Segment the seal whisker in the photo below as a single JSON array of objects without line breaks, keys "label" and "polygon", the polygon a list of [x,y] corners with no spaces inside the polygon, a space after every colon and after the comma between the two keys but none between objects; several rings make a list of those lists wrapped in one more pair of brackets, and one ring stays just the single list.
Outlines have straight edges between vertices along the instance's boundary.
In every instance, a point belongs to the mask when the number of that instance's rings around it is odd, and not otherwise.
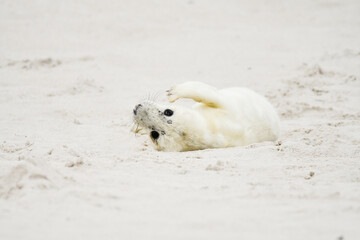
[{"label": "seal whisker", "polygon": [[139,129],[139,124],[136,124],[136,128],[135,129],[134,134],[137,135],[141,129]]},{"label": "seal whisker", "polygon": [[155,103],[159,102],[158,101],[158,99],[160,95],[160,91],[156,91],[153,95],[152,101]]},{"label": "seal whisker", "polygon": [[148,100],[152,102],[153,102],[154,94],[155,93],[150,93],[149,99]]},{"label": "seal whisker", "polygon": [[126,126],[131,128],[132,129],[136,123],[135,123],[134,119],[133,122],[130,122],[126,123]]},{"label": "seal whisker", "polygon": [[145,102],[149,100],[149,95],[150,93],[149,92],[147,93],[141,97],[141,100],[137,102]]}]

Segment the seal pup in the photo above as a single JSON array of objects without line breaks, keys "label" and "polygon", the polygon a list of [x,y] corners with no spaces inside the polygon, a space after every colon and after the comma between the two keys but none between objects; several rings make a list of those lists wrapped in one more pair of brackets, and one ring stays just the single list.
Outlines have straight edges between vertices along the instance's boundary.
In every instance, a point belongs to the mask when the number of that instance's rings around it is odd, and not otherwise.
[{"label": "seal pup", "polygon": [[140,129],[149,135],[157,150],[164,151],[184,151],[199,150],[209,148],[222,148],[247,145],[253,143],[265,141],[273,141],[277,139],[279,135],[279,118],[273,106],[264,97],[249,89],[237,87],[221,89],[216,88],[201,82],[194,82],[190,81],[172,87],[167,91],[168,99],[171,103],[181,98],[193,99],[196,103],[190,108],[177,105],[163,106],[148,100],[136,105],[133,111],[133,117],[137,128],[136,133]]}]

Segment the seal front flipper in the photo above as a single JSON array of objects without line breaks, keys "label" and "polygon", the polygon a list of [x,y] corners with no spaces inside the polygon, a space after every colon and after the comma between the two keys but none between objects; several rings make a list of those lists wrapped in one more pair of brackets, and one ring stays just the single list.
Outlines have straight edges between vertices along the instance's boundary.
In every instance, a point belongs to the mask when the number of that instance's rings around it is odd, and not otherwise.
[{"label": "seal front flipper", "polygon": [[216,88],[201,82],[190,81],[174,86],[167,91],[168,99],[170,102],[174,102],[180,98],[184,98],[193,99],[194,101],[202,103],[210,107],[217,108],[222,106],[221,94],[219,92]]}]

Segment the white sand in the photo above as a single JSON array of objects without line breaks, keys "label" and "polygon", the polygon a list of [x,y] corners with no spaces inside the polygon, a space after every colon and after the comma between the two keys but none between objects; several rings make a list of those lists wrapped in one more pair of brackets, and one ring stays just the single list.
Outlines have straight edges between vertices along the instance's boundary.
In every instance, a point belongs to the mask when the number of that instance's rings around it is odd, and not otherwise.
[{"label": "white sand", "polygon": [[[360,239],[360,1],[328,1],[225,1],[203,0],[163,1],[158,0],[114,1],[12,1],[0,2],[0,240],[19,239],[220,239]],[[249,87],[268,97],[277,108],[282,118],[282,136],[278,143],[269,142],[243,147],[176,153],[157,152],[145,144],[146,136],[136,137],[129,131],[133,106],[149,94],[159,93],[159,101],[165,101],[164,91],[173,84],[185,80],[197,80],[220,87],[239,86]]]}]

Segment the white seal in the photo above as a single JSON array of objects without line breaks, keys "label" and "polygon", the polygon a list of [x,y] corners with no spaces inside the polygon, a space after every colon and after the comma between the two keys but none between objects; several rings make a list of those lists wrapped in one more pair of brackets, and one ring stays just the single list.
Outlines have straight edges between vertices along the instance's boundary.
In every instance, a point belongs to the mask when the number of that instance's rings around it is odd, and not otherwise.
[{"label": "white seal", "polygon": [[236,87],[223,89],[219,90],[206,84],[199,82],[186,82],[175,86],[168,90],[168,98],[171,103],[180,98],[187,98],[192,99],[197,102],[190,108],[176,105],[164,106],[159,105],[151,101],[145,101],[137,105],[133,111],[134,115],[134,120],[138,128],[145,130],[145,133],[149,135],[157,150],[166,151],[182,151],[199,150],[209,148],[222,148],[247,145],[253,143],[265,141],[273,141],[277,139],[279,135],[279,118],[273,106],[262,96],[249,89]]}]

